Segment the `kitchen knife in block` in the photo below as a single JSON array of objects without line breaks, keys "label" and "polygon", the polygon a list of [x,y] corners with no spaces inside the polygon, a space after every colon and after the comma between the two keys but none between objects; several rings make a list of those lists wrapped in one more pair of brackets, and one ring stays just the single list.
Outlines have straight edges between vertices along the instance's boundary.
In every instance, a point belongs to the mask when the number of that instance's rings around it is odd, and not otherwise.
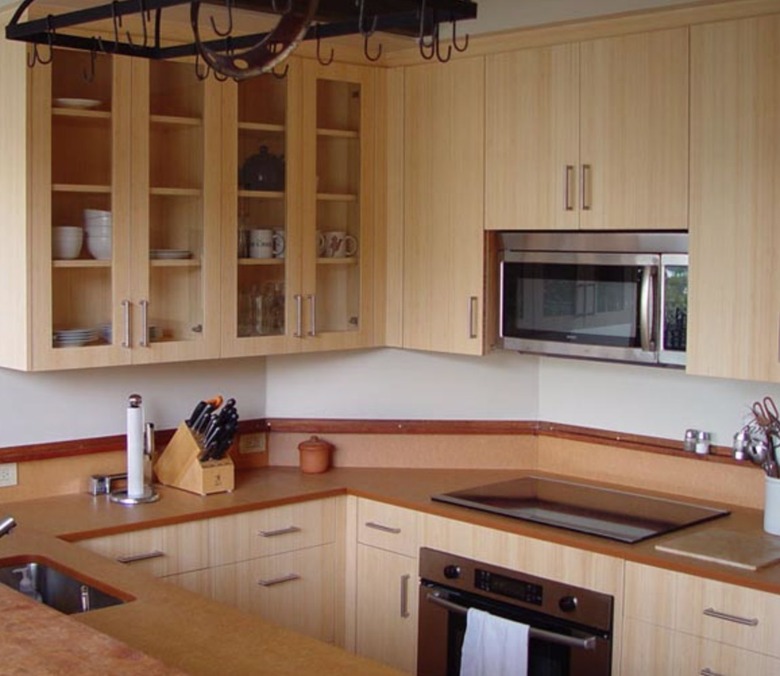
[{"label": "kitchen knife in block", "polygon": [[154,467],[158,480],[165,485],[202,495],[232,491],[234,487],[234,466],[232,460],[227,456],[219,460],[200,461],[199,456],[203,453],[203,449],[187,424],[182,422],[159,458]]}]

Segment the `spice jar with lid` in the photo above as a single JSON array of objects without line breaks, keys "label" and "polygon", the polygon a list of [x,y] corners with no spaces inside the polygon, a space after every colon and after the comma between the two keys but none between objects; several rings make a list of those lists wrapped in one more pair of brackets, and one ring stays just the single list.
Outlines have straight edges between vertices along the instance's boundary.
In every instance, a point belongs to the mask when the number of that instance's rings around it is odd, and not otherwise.
[{"label": "spice jar with lid", "polygon": [[300,443],[298,447],[300,454],[300,468],[303,473],[322,473],[329,469],[331,462],[331,457],[334,446],[330,443],[315,436],[311,436],[310,439]]}]

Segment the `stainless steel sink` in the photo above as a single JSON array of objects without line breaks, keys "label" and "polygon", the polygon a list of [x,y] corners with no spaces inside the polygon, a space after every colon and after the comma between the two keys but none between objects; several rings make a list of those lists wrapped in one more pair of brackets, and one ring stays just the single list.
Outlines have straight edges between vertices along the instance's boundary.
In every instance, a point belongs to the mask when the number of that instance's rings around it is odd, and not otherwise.
[{"label": "stainless steel sink", "polygon": [[66,614],[74,614],[121,604],[133,599],[129,597],[122,598],[115,592],[102,589],[70,572],[55,565],[51,562],[38,559],[33,561],[31,558],[0,561],[0,583],[20,592],[20,586],[24,577],[31,582],[22,586],[31,585],[42,603]]}]

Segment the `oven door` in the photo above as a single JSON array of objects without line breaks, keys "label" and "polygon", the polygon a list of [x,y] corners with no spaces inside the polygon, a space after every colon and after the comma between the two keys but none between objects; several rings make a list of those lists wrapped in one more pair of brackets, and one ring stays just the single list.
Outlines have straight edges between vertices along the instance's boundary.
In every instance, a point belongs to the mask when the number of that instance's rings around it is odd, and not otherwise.
[{"label": "oven door", "polygon": [[419,611],[418,676],[458,676],[460,670],[461,650],[466,628],[466,612],[471,606],[498,616],[529,625],[532,630],[529,640],[528,676],[608,676],[611,672],[611,640],[608,634],[572,624],[507,603],[500,603],[481,596],[450,589],[424,581],[420,586]]},{"label": "oven door", "polygon": [[657,362],[656,326],[657,322],[656,302],[660,256],[656,254],[641,254],[558,252],[530,252],[504,251],[501,263],[500,335],[503,348],[535,353],[652,363]]}]

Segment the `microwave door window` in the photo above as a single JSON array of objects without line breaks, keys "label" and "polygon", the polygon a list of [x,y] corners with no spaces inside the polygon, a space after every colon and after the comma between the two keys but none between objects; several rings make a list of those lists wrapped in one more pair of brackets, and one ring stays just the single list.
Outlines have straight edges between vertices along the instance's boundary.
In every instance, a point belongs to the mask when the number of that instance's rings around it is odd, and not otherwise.
[{"label": "microwave door window", "polygon": [[505,308],[504,323],[504,335],[535,340],[550,340],[571,343],[584,342],[606,346],[633,347],[639,345],[639,311],[638,304],[641,268],[633,266],[582,265],[571,264],[517,263],[511,266],[511,284],[505,285],[513,294]]}]

